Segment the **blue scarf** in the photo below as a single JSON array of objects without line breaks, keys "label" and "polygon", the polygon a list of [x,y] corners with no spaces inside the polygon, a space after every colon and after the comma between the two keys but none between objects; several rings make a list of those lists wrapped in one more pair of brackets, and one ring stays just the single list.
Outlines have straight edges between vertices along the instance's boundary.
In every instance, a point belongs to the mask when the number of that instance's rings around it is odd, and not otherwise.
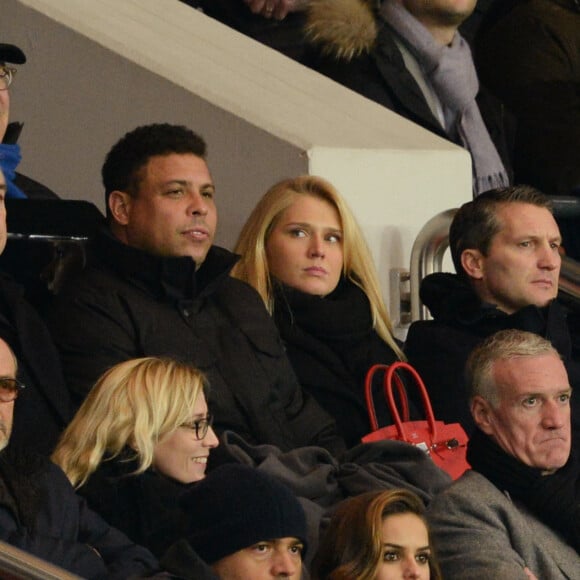
[{"label": "blue scarf", "polygon": [[19,198],[23,199],[27,198],[26,194],[19,189],[14,183],[15,173],[17,167],[21,159],[20,148],[18,144],[0,144],[0,166],[6,180],[7,190],[7,198]]}]

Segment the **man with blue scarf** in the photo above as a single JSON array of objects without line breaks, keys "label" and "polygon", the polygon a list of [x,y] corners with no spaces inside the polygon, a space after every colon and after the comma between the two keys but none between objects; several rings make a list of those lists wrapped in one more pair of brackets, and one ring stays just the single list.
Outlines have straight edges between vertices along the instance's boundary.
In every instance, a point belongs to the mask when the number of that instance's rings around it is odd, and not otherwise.
[{"label": "man with blue scarf", "polygon": [[14,80],[17,70],[14,66],[26,63],[26,57],[22,50],[15,45],[0,43],[0,168],[5,176],[7,187],[7,198],[17,199],[34,198],[58,198],[56,194],[43,185],[15,171],[21,159],[20,147],[17,142],[23,124],[9,122],[10,104],[10,87]]},{"label": "man with blue scarf", "polygon": [[[26,386],[15,405],[12,438],[14,444],[23,444],[31,446],[39,453],[49,455],[60,433],[71,417],[71,409],[58,354],[43,320],[26,299],[24,289],[5,272],[0,271],[0,338],[8,344],[18,359],[19,378]],[[26,197],[21,188],[14,185],[15,170],[20,160],[19,145],[2,143],[0,147],[0,255],[4,251],[7,239],[5,198]],[[0,43],[0,140],[6,141],[9,136],[9,88],[15,75],[15,69],[10,65],[25,63],[25,54],[16,46]],[[24,189],[28,192],[27,184],[35,182],[17,174],[17,184],[25,183]],[[40,184],[36,184],[29,197],[35,197]]]},{"label": "man with blue scarf", "polygon": [[10,64],[23,64],[27,61],[24,53],[18,47],[8,44],[0,44],[0,136],[3,140],[0,144],[0,166],[6,179],[7,189],[7,197],[12,198],[25,198],[26,196],[22,190],[13,183],[15,175],[15,171],[21,159],[20,148],[16,143],[4,143],[4,139],[6,135],[9,123],[10,98],[9,89],[17,70]]}]

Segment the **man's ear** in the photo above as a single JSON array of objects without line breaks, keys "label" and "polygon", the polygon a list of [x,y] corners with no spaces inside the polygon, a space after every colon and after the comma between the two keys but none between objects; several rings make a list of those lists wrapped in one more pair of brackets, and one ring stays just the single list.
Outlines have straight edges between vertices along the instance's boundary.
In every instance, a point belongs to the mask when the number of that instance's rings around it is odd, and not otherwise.
[{"label": "man's ear", "polygon": [[480,395],[476,395],[470,402],[470,410],[475,423],[480,429],[482,431],[488,435],[492,435],[494,430],[492,416],[493,410],[491,404]]},{"label": "man's ear", "polygon": [[120,225],[127,225],[129,221],[130,211],[131,197],[128,193],[117,190],[110,192],[108,203],[112,218]]},{"label": "man's ear", "polygon": [[484,273],[484,257],[478,249],[465,249],[461,255],[461,264],[466,274],[471,278],[478,280],[483,279]]}]

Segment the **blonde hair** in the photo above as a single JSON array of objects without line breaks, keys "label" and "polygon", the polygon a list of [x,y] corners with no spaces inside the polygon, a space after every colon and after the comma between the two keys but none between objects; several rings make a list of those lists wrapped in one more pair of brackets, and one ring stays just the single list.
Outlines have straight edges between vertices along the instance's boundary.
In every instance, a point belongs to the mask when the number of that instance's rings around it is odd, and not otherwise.
[{"label": "blonde hair", "polygon": [[72,421],[62,435],[52,458],[63,470],[75,488],[81,487],[104,459],[116,458],[125,448],[131,448],[135,453],[127,460],[138,460],[138,467],[133,474],[142,473],[151,466],[155,445],[173,432],[182,424],[191,420],[198,397],[203,393],[207,383],[204,374],[190,364],[165,358],[148,357],[129,360],[116,365],[101,376],[84,401]]},{"label": "blonde hair", "polygon": [[274,308],[273,285],[267,260],[266,245],[270,234],[280,216],[294,201],[297,195],[307,195],[324,200],[336,209],[340,218],[343,234],[343,276],[362,289],[369,301],[374,329],[384,342],[390,346],[401,360],[406,359],[392,336],[392,325],[382,298],[378,277],[373,260],[361,230],[347,204],[333,185],[321,177],[307,175],[281,181],[270,188],[258,203],[244,225],[235,248],[236,253],[241,254],[241,258],[232,271],[232,276],[248,283],[256,289],[262,298],[271,315]]}]

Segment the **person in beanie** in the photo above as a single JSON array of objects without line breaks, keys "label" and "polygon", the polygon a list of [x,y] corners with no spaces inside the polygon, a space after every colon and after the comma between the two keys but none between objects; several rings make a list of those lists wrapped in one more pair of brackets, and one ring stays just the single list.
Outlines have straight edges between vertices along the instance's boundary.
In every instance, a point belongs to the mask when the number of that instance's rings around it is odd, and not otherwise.
[{"label": "person in beanie", "polygon": [[272,578],[285,578],[298,580],[301,576],[302,560],[307,545],[307,528],[305,514],[298,500],[288,488],[274,479],[252,467],[236,464],[227,464],[216,469],[184,495],[181,500],[182,507],[190,516],[186,540],[174,545],[163,559],[162,567],[169,572],[183,575],[182,568],[188,571],[186,578],[191,578],[192,562],[199,556],[221,580],[264,580]]}]

